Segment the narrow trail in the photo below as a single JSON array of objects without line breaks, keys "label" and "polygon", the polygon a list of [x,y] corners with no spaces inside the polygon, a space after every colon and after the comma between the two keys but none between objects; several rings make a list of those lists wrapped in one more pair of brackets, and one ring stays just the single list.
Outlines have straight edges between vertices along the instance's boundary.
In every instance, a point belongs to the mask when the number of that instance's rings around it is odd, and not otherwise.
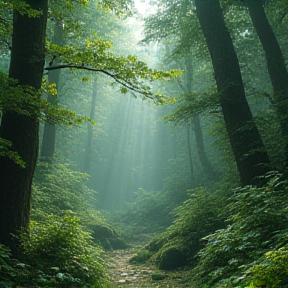
[{"label": "narrow trail", "polygon": [[[141,247],[134,247],[124,250],[116,250],[111,252],[107,252],[106,257],[105,257],[108,264],[109,274],[111,279],[112,287],[130,288],[135,287],[139,287],[172,288],[183,287],[188,288],[190,285],[183,283],[185,279],[185,271],[181,270],[171,271],[160,271],[153,267],[149,265],[140,265],[130,264],[129,260],[137,251]],[[153,280],[156,276],[161,276],[162,280]]]}]

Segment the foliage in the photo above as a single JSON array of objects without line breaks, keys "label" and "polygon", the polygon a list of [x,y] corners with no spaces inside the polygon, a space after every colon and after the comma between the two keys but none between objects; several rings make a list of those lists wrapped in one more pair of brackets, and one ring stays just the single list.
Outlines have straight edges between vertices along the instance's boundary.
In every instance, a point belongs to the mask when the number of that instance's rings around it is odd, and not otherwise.
[{"label": "foliage", "polygon": [[95,125],[97,123],[91,119],[90,118],[78,115],[75,111],[61,107],[60,105],[55,105],[51,104],[45,99],[43,99],[41,105],[41,114],[40,120],[47,123],[55,125],[55,124],[69,126],[76,126],[81,124],[84,122],[90,122]]},{"label": "foliage", "polygon": [[[53,164],[45,163],[39,163],[35,174],[32,201],[32,217],[37,220],[47,217],[44,215],[49,214],[62,215],[67,210],[71,210],[74,212],[80,213],[84,218],[91,213],[92,205],[95,201],[95,191],[91,190],[85,185],[85,181],[87,181],[88,175],[83,173],[71,170],[71,168],[68,164],[64,164],[56,160],[55,160]],[[99,221],[100,217],[96,215],[97,221]]]},{"label": "foliage", "polygon": [[[200,240],[201,238],[214,231],[224,226],[223,220],[224,216],[221,212],[224,206],[227,191],[223,192],[224,191],[206,191],[202,188],[198,188],[190,191],[189,198],[182,205],[175,209],[176,216],[174,222],[166,231],[150,241],[144,248],[150,252],[149,257],[150,259],[163,269],[171,269],[171,264],[182,266],[186,264],[194,265],[194,257],[203,245]],[[142,252],[140,251],[138,255],[140,256]],[[177,263],[176,258],[180,259]]]},{"label": "foliage", "polygon": [[129,259],[129,263],[135,263],[137,264],[144,263],[149,260],[150,257],[152,256],[150,251],[146,249],[141,249],[141,250],[136,253],[138,254],[136,254]]},{"label": "foliage", "polygon": [[268,251],[276,247],[280,244],[285,245],[288,239],[281,239],[279,232],[286,229],[288,224],[287,207],[288,200],[287,191],[287,181],[283,181],[280,175],[272,173],[265,176],[270,180],[266,187],[260,188],[248,186],[243,188],[238,188],[234,190],[234,195],[230,198],[230,202],[225,209],[230,214],[227,218],[228,225],[226,229],[221,229],[212,234],[203,238],[207,243],[205,247],[197,254],[200,258],[199,262],[192,273],[194,273],[193,282],[198,284],[205,283],[209,285],[218,281],[224,281],[224,279],[237,280],[247,265],[256,260]]},{"label": "foliage", "polygon": [[114,12],[116,15],[121,16],[127,16],[131,15],[131,11],[133,7],[133,1],[129,0],[97,0],[96,3],[96,4],[101,6],[104,8]]},{"label": "foliage", "polygon": [[197,20],[195,8],[191,1],[185,0],[178,0],[174,1],[158,1],[158,7],[157,12],[145,19],[145,37],[144,42],[159,41],[164,42],[168,39],[173,39],[176,44],[174,48],[173,54],[182,55],[190,52],[191,47],[193,47],[195,52],[200,55],[205,55],[207,58],[207,50],[204,43],[204,39],[198,20]]},{"label": "foliage", "polygon": [[0,286],[3,282],[7,285],[12,285],[12,280],[16,278],[18,276],[19,272],[19,266],[17,270],[17,266],[20,262],[16,260],[11,258],[11,254],[9,249],[4,246],[5,245],[0,244],[0,280],[1,278]]},{"label": "foliage", "polygon": [[126,211],[122,213],[121,218],[121,222],[129,225],[133,230],[133,234],[152,233],[162,231],[167,227],[168,227],[172,220],[172,215],[170,215],[171,210],[172,210],[170,201],[163,192],[159,191],[160,192],[145,191],[144,189],[140,189],[137,193],[137,197],[136,201],[128,205]]},{"label": "foliage", "polygon": [[257,114],[255,118],[256,124],[257,124],[262,137],[264,143],[267,150],[273,166],[280,171],[283,171],[283,167],[284,143],[278,119],[274,109],[269,107],[269,108],[264,110]]},{"label": "foliage", "polygon": [[91,235],[82,228],[80,224],[80,219],[75,216],[71,213],[67,213],[65,216],[61,217],[54,215],[49,215],[41,222],[31,222],[29,234],[24,233],[22,234],[24,257],[25,262],[29,264],[34,269],[30,273],[29,278],[31,284],[49,287],[63,287],[73,283],[77,283],[89,287],[101,287],[101,284],[105,277],[105,273],[101,256],[101,249],[93,244]]},{"label": "foliage", "polygon": [[4,45],[9,47],[9,43],[12,32],[12,12],[8,5],[8,4],[3,1],[1,1],[0,4],[0,12],[1,10],[0,17],[0,40],[1,46],[3,43]]},{"label": "foliage", "polygon": [[[74,125],[78,125],[84,122],[89,121],[95,124],[91,119],[77,115],[75,112],[55,105],[49,104],[44,98],[40,104],[38,98],[40,92],[35,90],[33,87],[18,85],[16,80],[9,78],[6,73],[0,72],[0,111],[7,111],[27,116],[35,116],[35,112],[40,121],[46,121],[55,124],[60,124],[68,126]],[[25,163],[18,154],[17,151],[11,150],[12,144],[8,141],[4,139],[0,139],[0,154],[8,157],[21,167],[25,167]],[[52,93],[50,88],[43,86],[44,91]],[[38,113],[40,109],[41,113]]]},{"label": "foliage", "polygon": [[129,247],[129,246],[125,240],[120,237],[116,230],[103,223],[104,224],[96,225],[91,225],[92,236],[94,240],[99,242],[103,248],[107,251],[121,249],[125,249]]},{"label": "foliage", "polygon": [[6,156],[8,157],[21,167],[24,168],[25,166],[25,162],[24,162],[16,151],[13,151],[11,150],[12,144],[11,142],[2,138],[0,138],[0,155],[2,156]]},{"label": "foliage", "polygon": [[164,117],[165,120],[174,122],[175,124],[184,123],[190,122],[192,117],[202,112],[218,113],[219,108],[219,102],[217,93],[215,88],[213,88],[208,90],[200,92],[196,92],[185,94],[177,100],[177,105],[173,112],[168,115]]},{"label": "foliage", "polygon": [[[42,98],[41,102],[40,109],[39,121],[55,125],[63,125],[67,126],[78,125],[82,124],[84,122],[90,122],[94,125],[97,124],[93,120],[87,117],[81,116],[74,111],[66,108],[58,102],[58,92],[55,83],[49,84],[43,79],[41,88],[42,92]],[[52,101],[48,100],[50,96],[53,100]]]},{"label": "foliage", "polygon": [[[245,279],[245,283],[249,283],[247,287],[245,284],[245,288],[276,288],[287,287],[288,281],[287,274],[288,276],[288,256],[287,245],[279,249],[270,251],[264,254],[264,256],[259,259],[259,261],[250,268],[247,272],[247,279]],[[287,229],[286,231],[286,237],[287,235]]]},{"label": "foliage", "polygon": [[114,84],[121,84],[120,93],[127,93],[129,89],[132,93],[144,95],[143,97],[153,98],[159,101],[163,98],[159,94],[154,95],[151,90],[151,87],[146,84],[144,80],[154,81],[155,80],[169,80],[179,75],[181,72],[176,70],[166,71],[154,70],[148,67],[146,63],[138,60],[136,56],[130,55],[126,57],[116,55],[109,50],[112,44],[108,41],[103,40],[98,38],[96,34],[92,39],[86,39],[84,43],[78,47],[66,46],[59,46],[48,42],[47,48],[51,54],[57,56],[63,64],[55,67],[51,66],[44,69],[50,71],[48,70],[63,68],[77,69],[103,73],[114,79]]},{"label": "foliage", "polygon": [[40,223],[50,215],[56,215],[61,217],[69,211],[77,214],[84,226],[91,230],[93,240],[101,245],[106,250],[127,248],[128,244],[122,239],[114,229],[110,228],[101,214],[93,208],[95,206],[96,198],[96,192],[88,188],[85,183],[89,175],[71,170],[71,167],[67,164],[63,164],[55,159],[53,163],[39,163],[37,167],[34,182],[32,198],[32,209],[31,218],[40,222]]},{"label": "foliage", "polygon": [[0,71],[0,111],[7,110],[11,112],[19,114],[28,116],[32,116],[38,113],[39,107],[40,107],[38,99],[39,95],[39,91],[35,90],[33,87],[26,85],[19,85],[17,80],[9,78],[7,74]]}]

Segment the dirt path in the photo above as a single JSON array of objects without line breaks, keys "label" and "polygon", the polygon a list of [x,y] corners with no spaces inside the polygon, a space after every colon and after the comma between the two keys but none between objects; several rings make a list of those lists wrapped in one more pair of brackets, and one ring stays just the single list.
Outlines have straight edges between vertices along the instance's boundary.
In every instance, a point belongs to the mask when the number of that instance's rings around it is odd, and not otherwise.
[{"label": "dirt path", "polygon": [[[111,252],[107,252],[107,260],[109,271],[109,276],[111,277],[112,287],[119,287],[123,288],[127,287],[131,288],[134,287],[141,287],[170,288],[183,287],[187,288],[190,286],[188,284],[184,284],[185,280],[185,276],[185,272],[180,270],[174,271],[160,271],[148,265],[138,265],[130,264],[129,261],[133,254],[136,254],[138,248],[132,248],[125,250],[118,250]],[[164,278],[161,280],[154,280],[154,278]]]}]

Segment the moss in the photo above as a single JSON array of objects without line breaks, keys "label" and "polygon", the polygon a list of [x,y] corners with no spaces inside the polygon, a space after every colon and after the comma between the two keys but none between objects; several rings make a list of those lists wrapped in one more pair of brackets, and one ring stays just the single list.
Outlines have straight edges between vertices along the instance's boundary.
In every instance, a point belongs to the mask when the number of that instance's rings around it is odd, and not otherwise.
[{"label": "moss", "polygon": [[150,251],[145,249],[140,250],[135,256],[133,256],[129,261],[129,263],[133,264],[138,263],[138,264],[143,263],[144,263],[150,259],[151,255],[152,255]]},{"label": "moss", "polygon": [[168,277],[168,275],[162,274],[152,274],[151,277],[151,279],[156,281],[161,280],[162,280]]},{"label": "moss", "polygon": [[92,227],[92,237],[93,237],[95,241],[100,242],[101,246],[107,251],[115,250],[120,249],[125,249],[129,247],[128,243],[118,235],[118,233],[113,229],[107,226],[101,225],[96,225]]},{"label": "moss", "polygon": [[157,254],[156,257],[156,262],[159,269],[167,270],[171,270],[180,267],[184,266],[188,264],[188,260],[186,255],[179,246],[172,245],[172,246],[168,245],[164,245]]}]

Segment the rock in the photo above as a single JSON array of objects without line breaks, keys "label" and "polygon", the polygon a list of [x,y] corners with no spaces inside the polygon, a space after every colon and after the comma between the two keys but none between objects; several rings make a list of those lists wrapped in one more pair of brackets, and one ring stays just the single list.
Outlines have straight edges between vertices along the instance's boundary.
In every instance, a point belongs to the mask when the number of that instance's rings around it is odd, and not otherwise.
[{"label": "rock", "polygon": [[149,250],[143,249],[139,251],[138,252],[138,253],[131,258],[130,257],[129,263],[133,264],[134,263],[144,263],[148,260],[149,260],[152,254],[151,254]]},{"label": "rock", "polygon": [[152,274],[151,277],[152,280],[162,280],[168,277],[168,275],[162,274]]},{"label": "rock", "polygon": [[130,281],[125,279],[122,279],[117,281],[117,285],[126,284],[130,284],[131,282]]},{"label": "rock", "polygon": [[161,269],[166,270],[170,270],[187,265],[187,260],[186,255],[175,246],[170,247],[170,246],[163,248],[162,250],[161,248],[161,253],[159,253],[159,255],[157,259],[158,268]]},{"label": "rock", "polygon": [[101,225],[94,225],[92,228],[93,233],[92,234],[92,238],[93,236],[94,240],[99,241],[102,246],[104,250],[109,251],[119,249],[127,249],[129,246],[117,233],[115,230],[107,226]]}]

